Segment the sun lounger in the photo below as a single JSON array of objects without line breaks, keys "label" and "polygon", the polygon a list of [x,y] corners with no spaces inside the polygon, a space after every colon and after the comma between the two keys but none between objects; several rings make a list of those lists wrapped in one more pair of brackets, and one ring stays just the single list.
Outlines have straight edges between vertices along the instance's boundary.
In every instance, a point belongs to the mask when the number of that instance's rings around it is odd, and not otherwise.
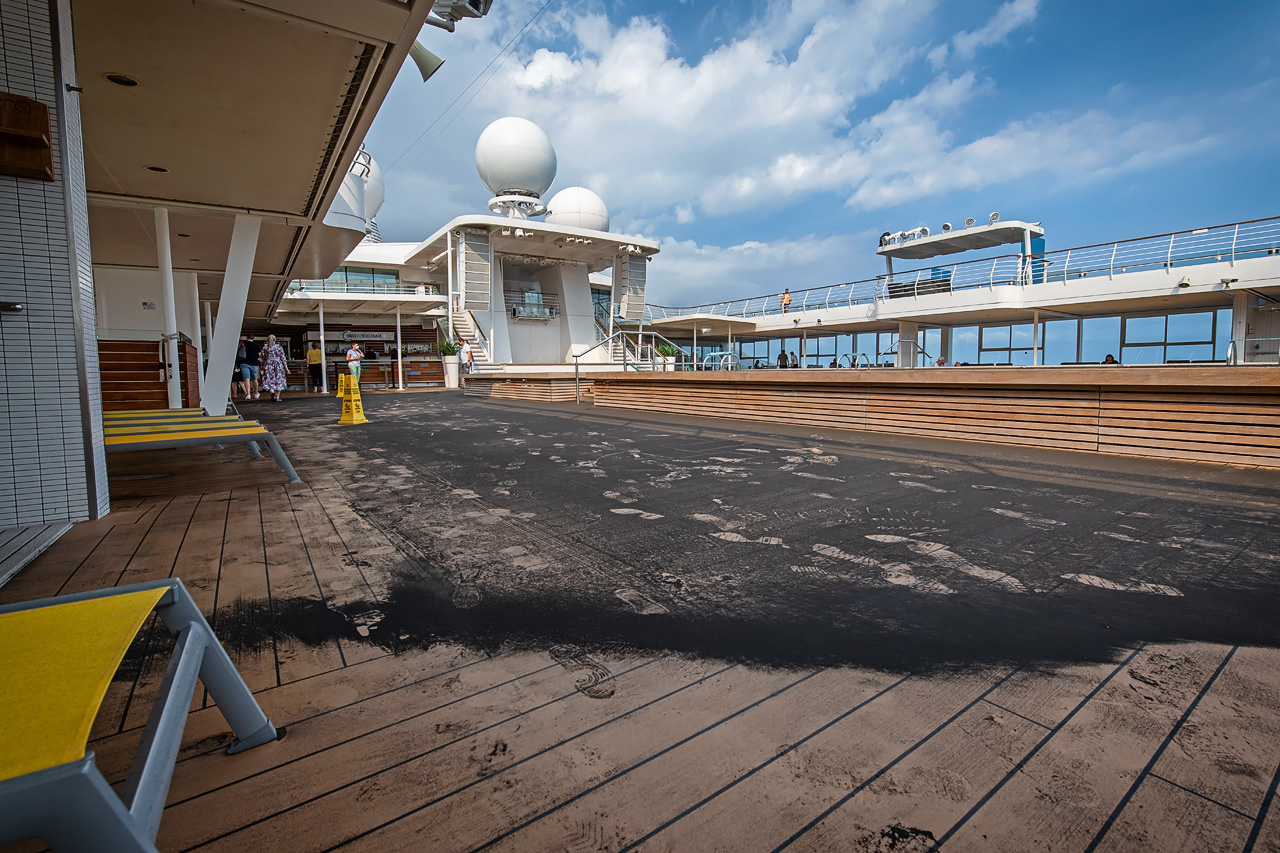
[{"label": "sun lounger", "polygon": [[129,451],[165,449],[206,445],[264,442],[280,468],[288,475],[290,484],[301,482],[275,436],[256,422],[233,421],[222,426],[206,427],[200,424],[188,425],[192,428],[172,431],[153,430],[142,424],[135,430],[117,431],[110,428],[104,429],[107,453]]},{"label": "sun lounger", "polygon": [[[169,579],[0,607],[0,754],[0,846],[37,836],[56,850],[155,852],[154,844],[197,679],[204,684],[238,739],[227,751],[233,753],[275,740],[281,734],[264,714],[180,580]],[[154,609],[177,642],[122,792],[117,795],[96,767],[93,753],[86,751],[91,726],[114,674],[131,642]]]}]

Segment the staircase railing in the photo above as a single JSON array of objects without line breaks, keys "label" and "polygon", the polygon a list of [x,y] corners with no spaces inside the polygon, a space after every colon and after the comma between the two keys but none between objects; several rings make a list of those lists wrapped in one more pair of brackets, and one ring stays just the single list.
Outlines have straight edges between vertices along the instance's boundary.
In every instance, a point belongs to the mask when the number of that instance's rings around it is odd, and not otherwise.
[{"label": "staircase railing", "polygon": [[[623,332],[619,331],[574,356],[575,397],[577,403],[581,404],[580,379],[580,358],[603,346],[611,346],[616,342],[620,342],[622,346],[623,370],[645,371],[644,364],[649,364],[648,370],[653,371],[658,358],[662,359],[665,367],[667,357],[675,360],[675,370],[685,370],[686,355],[681,348],[659,333],[653,332]],[[665,343],[678,352],[678,356],[664,356],[657,352],[658,343]],[[635,335],[635,353],[629,351],[629,335]],[[629,359],[629,355],[634,357],[634,365]],[[648,350],[648,358],[643,357]]]}]

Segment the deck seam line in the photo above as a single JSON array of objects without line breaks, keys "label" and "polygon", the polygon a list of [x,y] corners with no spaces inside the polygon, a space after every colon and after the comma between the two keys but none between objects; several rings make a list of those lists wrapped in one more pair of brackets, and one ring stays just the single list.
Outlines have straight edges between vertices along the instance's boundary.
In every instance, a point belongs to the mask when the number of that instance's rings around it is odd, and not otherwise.
[{"label": "deck seam line", "polygon": [[1222,809],[1237,815],[1251,822],[1254,821],[1254,817],[1238,810],[1200,792],[1173,781],[1154,772],[1151,772],[1149,777],[1160,781],[1210,803]]},{"label": "deck seam line", "polygon": [[1143,642],[1135,649],[1100,682],[1055,726],[1039,741],[976,803],[963,815],[940,837],[929,850],[935,851],[940,848],[999,792],[1009,780],[1022,771],[1026,764],[1104,688],[1146,648],[1147,644]]},{"label": "deck seam line", "polygon": [[846,719],[854,713],[892,690],[913,676],[908,674],[855,705],[838,716],[758,765],[705,797],[640,838],[621,849],[618,853],[626,853],[686,817],[690,814],[767,767],[784,756],[791,753],[810,740]]},{"label": "deck seam line", "polygon": [[[431,708],[397,721],[278,764],[193,796],[171,803],[166,808],[195,800],[210,793],[231,787],[242,782],[316,756],[328,751],[378,733],[510,684],[523,678],[562,666],[558,661],[547,666]],[[371,778],[379,774],[419,759],[436,751],[533,712],[549,705],[577,695],[576,687],[572,692],[563,694],[545,703],[523,711],[483,728],[473,731],[414,756],[404,759],[365,776],[290,806],[282,810],[202,842],[198,846],[206,844],[267,820]],[[609,680],[631,673],[671,655],[662,655],[598,682],[606,684]]]},{"label": "deck seam line", "polygon": [[1183,713],[1108,817],[1091,842],[1085,849],[1085,853],[1093,853],[1101,843],[1154,767],[1230,661],[1238,649],[1239,645],[1233,645],[1190,704]]},{"label": "deck seam line", "polygon": [[1278,765],[1259,809],[1252,828],[1241,853],[1251,853],[1255,846],[1272,804],[1278,787],[1280,787],[1280,765]]},{"label": "deck seam line", "polygon": [[992,692],[1000,687],[1022,669],[1021,665],[1012,669],[924,736],[859,784],[851,791],[837,800],[772,850],[776,853],[788,847],[852,799],[871,784],[947,728],[958,719],[981,702]]},{"label": "deck seam line", "polygon": [[[613,717],[535,752],[526,757],[435,798],[379,825],[343,840],[336,845],[326,848],[325,853],[367,836],[479,784],[489,781],[497,776],[575,740],[663,701],[679,693],[692,688],[735,668],[738,664],[731,664]],[[566,698],[562,697],[503,721],[504,723]]]},{"label": "deck seam line", "polygon": [[593,785],[573,796],[509,829],[503,833],[472,849],[472,853],[477,853],[511,836],[530,825],[583,798],[631,772],[692,741],[696,738],[740,716],[787,691],[826,671],[824,667],[810,673],[731,713],[697,731],[654,753],[624,769]]},{"label": "deck seam line", "polygon": [[992,706],[1000,710],[1010,714],[1034,725],[1042,729],[1048,730],[1050,726],[1035,720],[988,699],[983,699],[984,703]]}]

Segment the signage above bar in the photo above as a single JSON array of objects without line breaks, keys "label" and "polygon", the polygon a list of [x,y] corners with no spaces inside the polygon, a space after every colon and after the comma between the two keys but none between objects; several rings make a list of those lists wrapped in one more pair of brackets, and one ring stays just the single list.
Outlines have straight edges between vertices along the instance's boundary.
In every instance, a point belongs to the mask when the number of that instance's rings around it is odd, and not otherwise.
[{"label": "signage above bar", "polygon": [[[375,341],[394,342],[396,338],[395,332],[371,331],[365,331],[357,329],[349,329],[337,334],[326,335],[326,340],[342,340],[347,342],[362,341]],[[320,340],[320,335],[318,331],[308,331],[306,336],[307,340]]]}]

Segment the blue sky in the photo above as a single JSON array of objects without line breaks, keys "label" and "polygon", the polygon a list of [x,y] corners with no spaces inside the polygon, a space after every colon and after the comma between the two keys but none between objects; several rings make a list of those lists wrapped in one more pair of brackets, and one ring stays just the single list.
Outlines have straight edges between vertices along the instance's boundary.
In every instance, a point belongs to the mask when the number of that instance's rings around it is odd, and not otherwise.
[{"label": "blue sky", "polygon": [[422,240],[458,213],[485,212],[489,195],[474,169],[474,142],[488,122],[515,114],[541,125],[556,147],[560,168],[549,194],[576,184],[596,191],[610,208],[613,232],[648,236],[663,245],[649,272],[649,302],[684,305],[860,279],[883,271],[874,250],[879,233],[1000,212],[1002,218],[1044,222],[1050,250],[1280,214],[1280,3],[1129,2],[868,0],[864,2],[573,2],[569,0],[496,0],[488,18],[461,21],[453,34],[425,27],[421,40],[447,63],[426,85],[411,67],[402,70],[366,141],[388,177],[387,200],[377,220],[386,241]]}]

